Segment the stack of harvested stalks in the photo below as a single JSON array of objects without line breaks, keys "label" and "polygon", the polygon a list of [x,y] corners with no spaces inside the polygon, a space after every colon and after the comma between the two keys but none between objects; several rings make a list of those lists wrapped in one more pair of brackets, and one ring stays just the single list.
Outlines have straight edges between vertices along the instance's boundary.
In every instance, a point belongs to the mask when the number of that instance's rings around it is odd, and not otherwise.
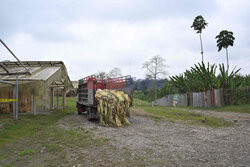
[{"label": "stack of harvested stalks", "polygon": [[126,94],[122,91],[103,89],[105,90],[99,89],[96,92],[96,98],[98,102],[97,106],[99,119],[100,119],[100,124],[103,126],[109,126],[118,127],[130,124],[128,118],[127,120],[127,115],[129,118],[129,104],[130,100],[127,94]]}]

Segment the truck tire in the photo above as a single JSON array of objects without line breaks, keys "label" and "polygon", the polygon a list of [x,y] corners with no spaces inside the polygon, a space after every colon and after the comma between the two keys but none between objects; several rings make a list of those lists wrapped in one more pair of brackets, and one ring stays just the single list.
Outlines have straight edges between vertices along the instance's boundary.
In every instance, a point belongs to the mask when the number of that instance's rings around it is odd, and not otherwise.
[{"label": "truck tire", "polygon": [[84,109],[79,107],[77,110],[79,116],[80,115],[81,115],[84,110]]}]

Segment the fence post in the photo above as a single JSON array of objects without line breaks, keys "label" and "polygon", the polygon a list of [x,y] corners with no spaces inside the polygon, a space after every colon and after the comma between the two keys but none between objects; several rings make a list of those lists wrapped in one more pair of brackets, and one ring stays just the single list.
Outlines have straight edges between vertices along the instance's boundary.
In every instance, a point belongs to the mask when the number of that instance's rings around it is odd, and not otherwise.
[{"label": "fence post", "polygon": [[34,94],[31,95],[31,99],[32,111],[33,115],[36,115],[36,96],[35,98]]},{"label": "fence post", "polygon": [[15,97],[16,101],[15,102],[15,119],[18,120],[18,75],[16,75],[16,79],[15,92]]},{"label": "fence post", "polygon": [[[15,103],[17,102],[13,101],[12,103],[13,107],[13,117],[14,119],[16,114],[15,111]],[[16,85],[14,85],[13,88],[13,98],[11,99],[15,99],[16,98],[15,94],[16,90]]]},{"label": "fence post", "polygon": [[66,104],[66,91],[64,87],[62,97],[62,102],[64,108]]},{"label": "fence post", "polygon": [[51,91],[51,108],[53,111],[54,107],[54,88],[52,86]]},{"label": "fence post", "polygon": [[225,104],[225,100],[224,89],[222,88],[220,92],[221,104],[222,108]]},{"label": "fence post", "polygon": [[59,107],[59,92],[57,87],[57,110]]}]

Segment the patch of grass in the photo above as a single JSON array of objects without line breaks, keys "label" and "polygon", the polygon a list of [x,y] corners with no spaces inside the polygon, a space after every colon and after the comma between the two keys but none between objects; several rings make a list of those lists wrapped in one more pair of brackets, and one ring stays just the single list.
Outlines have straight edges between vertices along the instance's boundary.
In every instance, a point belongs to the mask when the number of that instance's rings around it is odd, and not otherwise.
[{"label": "patch of grass", "polygon": [[[246,113],[250,114],[250,104],[245,104],[243,105],[236,105],[232,106],[216,107],[209,108],[197,107],[176,107],[179,108],[193,109],[202,110],[211,110],[221,112],[231,112],[242,113]],[[136,107],[140,107],[151,106],[153,105],[149,102],[138,99],[135,98],[134,101],[134,106]],[[172,107],[167,107],[170,108],[174,108]]]},{"label": "patch of grass", "polygon": [[19,138],[26,137],[36,134],[36,132],[44,129],[53,124],[60,119],[65,116],[72,113],[76,111],[75,104],[75,100],[74,103],[72,98],[67,98],[67,107],[66,107],[55,112],[49,115],[35,115],[37,116],[26,114],[28,115],[21,115],[19,116],[19,120],[14,120],[12,116],[12,114],[0,114],[0,125],[1,123],[0,132],[0,149],[4,144],[13,142],[19,139]]},{"label": "patch of grass", "polygon": [[9,164],[7,165],[0,166],[3,167],[17,167],[15,165]]},{"label": "patch of grass", "polygon": [[26,149],[19,153],[20,156],[31,155],[36,154],[36,151],[32,149]]},{"label": "patch of grass", "polygon": [[59,144],[53,143],[46,143],[45,145],[47,149],[49,152],[53,152],[62,151],[63,150],[63,146],[62,148]]},{"label": "patch of grass", "polygon": [[236,105],[232,106],[216,107],[209,108],[195,107],[180,107],[183,108],[191,109],[204,110],[211,110],[221,112],[231,112],[242,113],[246,113],[250,114],[250,105],[248,104],[244,104],[246,105]]},{"label": "patch of grass", "polygon": [[5,159],[9,157],[10,155],[8,152],[1,155],[3,156],[0,156],[0,159]]},{"label": "patch of grass", "polygon": [[53,152],[58,152],[62,151],[66,148],[75,148],[75,149],[79,148],[83,148],[94,143],[95,141],[92,137],[91,138],[92,134],[88,132],[88,133],[78,130],[78,131],[74,129],[65,129],[55,126],[50,126],[45,130],[40,132],[40,133],[33,137],[33,140],[41,144],[41,147],[45,146],[46,147],[46,151]]},{"label": "patch of grass", "polygon": [[152,106],[152,104],[146,101],[145,101],[138,99],[134,98],[133,101],[133,105],[136,107],[148,106]]},{"label": "patch of grass", "polygon": [[225,120],[224,119],[211,116],[207,116],[199,113],[189,112],[191,111],[186,111],[175,109],[169,107],[157,106],[152,107],[148,105],[144,105],[146,106],[141,106],[142,109],[151,114],[143,114],[147,116],[147,117],[151,117],[154,119],[159,120],[164,119],[169,121],[174,122],[177,120],[182,122],[185,123],[198,125],[202,125],[209,126],[214,128],[219,127],[225,127],[233,125],[233,123]]},{"label": "patch of grass", "polygon": [[171,109],[167,107],[162,107],[157,106],[153,107],[143,107],[144,110],[151,113],[158,115],[163,116],[170,121],[179,120],[185,123],[201,125],[206,125],[212,127],[226,127],[231,125],[234,124],[230,122],[223,119],[211,116],[207,116],[199,113],[188,112],[190,111],[177,110]]}]

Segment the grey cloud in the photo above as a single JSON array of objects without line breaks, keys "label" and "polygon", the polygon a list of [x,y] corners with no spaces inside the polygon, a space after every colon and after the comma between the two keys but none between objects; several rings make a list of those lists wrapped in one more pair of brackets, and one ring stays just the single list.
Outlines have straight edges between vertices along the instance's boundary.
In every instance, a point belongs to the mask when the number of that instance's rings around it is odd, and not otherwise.
[{"label": "grey cloud", "polygon": [[[144,72],[141,68],[141,63],[150,57],[159,54],[167,59],[170,74],[177,74],[182,72],[188,67],[200,61],[200,50],[199,37],[190,27],[194,17],[202,14],[209,24],[207,28],[202,35],[204,44],[205,56],[205,61],[218,63],[225,62],[226,59],[224,51],[217,52],[215,36],[218,32],[217,28],[221,25],[228,27],[232,21],[232,27],[236,37],[235,46],[230,48],[229,55],[230,62],[235,63],[242,62],[245,69],[244,73],[250,72],[246,65],[249,59],[250,31],[246,27],[250,27],[250,9],[243,12],[239,9],[240,16],[232,19],[234,13],[229,17],[224,19],[225,15],[218,5],[215,0],[91,0],[87,1],[79,0],[0,0],[0,38],[14,40],[18,33],[26,33],[31,37],[34,51],[27,55],[27,48],[23,48],[20,43],[13,47],[15,51],[19,51],[20,55],[26,55],[26,59],[53,60],[62,59],[67,65],[68,70],[70,74],[74,79],[96,72],[96,66],[98,63],[98,70],[105,69],[110,69],[114,66],[121,66],[122,69],[126,69],[131,63],[134,68],[133,72],[143,78]],[[81,25],[90,26],[84,30],[89,36],[85,38],[85,33],[81,36],[81,29],[74,34],[64,30],[69,25]],[[117,30],[126,31],[132,29],[141,28],[142,32],[136,38],[136,33],[129,34],[129,32],[119,33],[115,31],[109,31],[110,26],[104,26],[117,23]],[[160,23],[159,25],[161,32],[157,32],[157,28],[147,32],[148,27],[153,25],[159,21],[166,20],[169,24]],[[116,39],[121,37],[121,35],[125,35],[126,43],[134,42],[127,48],[123,41],[117,44]],[[82,61],[82,57],[91,57],[90,61],[86,63]],[[91,27],[88,23],[92,24],[93,27],[100,26],[93,30],[98,32],[91,31]],[[239,32],[238,28],[245,29],[244,32]],[[40,50],[44,50],[44,54],[39,54]],[[104,60],[110,56],[113,60]],[[125,25],[129,29],[122,29]],[[240,26],[234,26],[237,22]],[[38,55],[35,58],[30,55]],[[58,46],[57,42],[61,42]],[[81,75],[78,71],[82,71]]]},{"label": "grey cloud", "polygon": [[129,22],[138,21],[144,21],[148,19],[172,17],[181,17],[184,15],[191,18],[198,14],[204,13],[208,14],[217,8],[214,1],[206,0],[207,1],[193,0],[194,1],[186,0],[179,1],[171,0],[147,0],[149,1],[139,0],[135,1],[129,0],[127,1],[128,5],[120,5],[109,3],[108,6],[103,3],[98,5],[95,0],[84,1],[74,0],[55,0],[51,1],[39,0],[34,1],[30,0],[4,0],[0,2],[0,17],[1,37],[7,37],[16,32],[29,32],[36,38],[55,40],[69,39],[66,34],[64,34],[57,30],[75,20],[93,19],[103,21],[103,20],[116,21],[116,20]]}]

